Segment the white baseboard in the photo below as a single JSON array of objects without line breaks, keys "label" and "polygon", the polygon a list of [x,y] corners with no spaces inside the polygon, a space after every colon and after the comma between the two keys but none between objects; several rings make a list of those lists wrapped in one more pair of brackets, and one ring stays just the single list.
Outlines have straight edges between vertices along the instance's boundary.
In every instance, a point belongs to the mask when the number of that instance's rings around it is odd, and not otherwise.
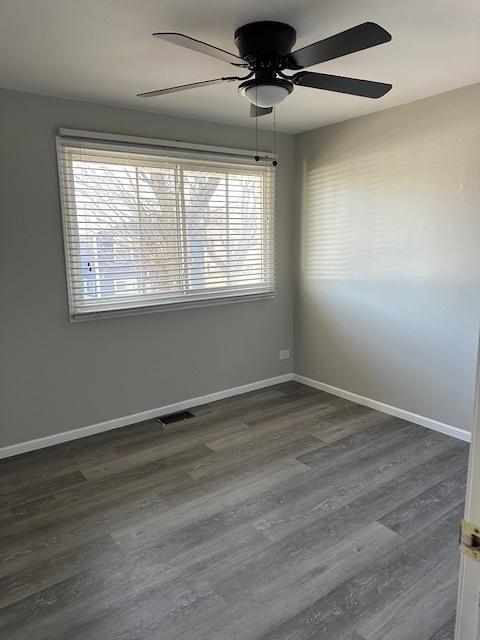
[{"label": "white baseboard", "polygon": [[165,415],[205,404],[285,382],[292,380],[293,373],[286,374],[246,384],[171,404],[122,417],[56,434],[0,448],[0,459],[9,457],[100,433],[151,419],[160,415]]},{"label": "white baseboard", "polygon": [[448,435],[467,442],[471,441],[471,433],[466,430],[443,423],[381,402],[338,388],[298,374],[293,374],[292,379],[298,382],[306,385],[326,392],[385,413]]},{"label": "white baseboard", "polygon": [[158,416],[180,411],[230,397],[293,380],[298,382],[332,394],[396,417],[403,419],[454,437],[470,443],[471,434],[466,430],[436,421],[359,395],[297,374],[290,373],[231,388],[133,414],[126,416],[52,435],[0,448],[0,459],[9,457],[111,430],[141,422]]}]

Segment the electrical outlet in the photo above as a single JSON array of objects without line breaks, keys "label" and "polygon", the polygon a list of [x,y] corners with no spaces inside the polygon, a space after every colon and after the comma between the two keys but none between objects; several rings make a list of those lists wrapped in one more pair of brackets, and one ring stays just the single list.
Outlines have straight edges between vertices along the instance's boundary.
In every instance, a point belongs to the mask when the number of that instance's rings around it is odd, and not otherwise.
[{"label": "electrical outlet", "polygon": [[290,358],[290,350],[286,349],[287,350],[283,350],[279,351],[279,359],[281,360]]}]

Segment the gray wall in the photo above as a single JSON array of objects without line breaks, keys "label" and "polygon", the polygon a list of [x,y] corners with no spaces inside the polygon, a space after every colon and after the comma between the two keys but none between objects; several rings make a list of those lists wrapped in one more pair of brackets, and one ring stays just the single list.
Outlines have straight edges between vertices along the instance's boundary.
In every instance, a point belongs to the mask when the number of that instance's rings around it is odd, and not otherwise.
[{"label": "gray wall", "polygon": [[471,429],[480,296],[480,83],[418,102],[302,134],[297,139],[298,218],[296,222],[298,259],[295,289],[295,371],[302,375],[460,428]]},{"label": "gray wall", "polygon": [[[57,99],[9,91],[0,91],[0,109],[1,307],[1,362],[0,447],[60,432],[289,372],[291,360],[279,361],[278,350],[292,347],[291,264],[291,219],[293,184],[294,137],[281,134],[278,139],[280,159],[277,176],[276,224],[278,260],[278,294],[274,300],[238,303],[200,309],[163,312],[140,316],[121,317],[70,324],[67,319],[67,304],[54,135],[59,126],[246,148],[252,148],[253,130],[88,103]],[[260,133],[260,143],[267,134]]]},{"label": "gray wall", "polygon": [[295,232],[295,371],[300,374],[468,430],[471,421],[480,296],[480,84],[297,136],[297,217],[291,225],[295,143],[292,136],[279,136],[280,156],[277,184],[277,217],[278,295],[274,300],[107,319],[73,324],[68,323],[54,135],[61,126],[248,148],[253,140],[252,130],[100,105],[0,90],[0,393],[0,446],[49,435],[291,371],[291,360],[278,361],[278,350],[292,347],[291,238]]}]

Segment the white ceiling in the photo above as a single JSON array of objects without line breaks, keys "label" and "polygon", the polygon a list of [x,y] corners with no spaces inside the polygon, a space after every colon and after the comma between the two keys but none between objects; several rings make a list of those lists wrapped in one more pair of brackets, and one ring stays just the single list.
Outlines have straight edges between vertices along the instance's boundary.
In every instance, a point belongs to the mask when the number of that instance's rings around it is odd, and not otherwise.
[{"label": "white ceiling", "polygon": [[[394,89],[382,99],[373,100],[297,87],[294,92],[277,110],[277,126],[285,132],[299,132],[401,104],[480,81],[480,0],[0,0],[0,87],[87,100],[215,121],[252,126],[247,101],[239,95],[234,84],[202,88],[178,94],[146,99],[137,98],[135,93],[231,74],[234,68],[225,63],[153,38],[153,31],[182,32],[235,52],[232,35],[236,27],[251,21],[269,19],[287,22],[297,29],[297,48],[368,20],[377,22],[393,34],[393,42],[310,68],[324,72],[394,83]],[[270,117],[264,117],[261,126],[271,126]]]}]

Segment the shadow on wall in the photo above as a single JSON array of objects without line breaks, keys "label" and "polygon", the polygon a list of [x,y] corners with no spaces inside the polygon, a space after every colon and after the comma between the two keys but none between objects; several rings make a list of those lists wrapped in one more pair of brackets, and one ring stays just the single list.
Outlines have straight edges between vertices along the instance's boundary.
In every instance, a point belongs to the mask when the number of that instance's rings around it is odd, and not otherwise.
[{"label": "shadow on wall", "polygon": [[479,141],[472,138],[472,122],[459,120],[452,127],[445,112],[432,119],[428,112],[413,118],[397,111],[395,117],[386,112],[368,120],[345,123],[302,136],[302,217],[300,223],[300,252],[296,318],[296,366],[302,375],[462,428],[468,428],[471,422],[480,297]]},{"label": "shadow on wall", "polygon": [[342,149],[341,160],[333,159],[327,145],[313,165],[306,168],[304,179],[304,208],[302,254],[302,267],[305,277],[334,280],[454,282],[479,281],[480,229],[477,213],[471,205],[474,189],[480,177],[473,172],[478,141],[470,140],[466,155],[466,141],[447,134],[433,137],[430,132],[421,133],[417,131],[404,138],[397,136],[373,146],[369,144],[366,153],[358,153],[359,140]]}]

